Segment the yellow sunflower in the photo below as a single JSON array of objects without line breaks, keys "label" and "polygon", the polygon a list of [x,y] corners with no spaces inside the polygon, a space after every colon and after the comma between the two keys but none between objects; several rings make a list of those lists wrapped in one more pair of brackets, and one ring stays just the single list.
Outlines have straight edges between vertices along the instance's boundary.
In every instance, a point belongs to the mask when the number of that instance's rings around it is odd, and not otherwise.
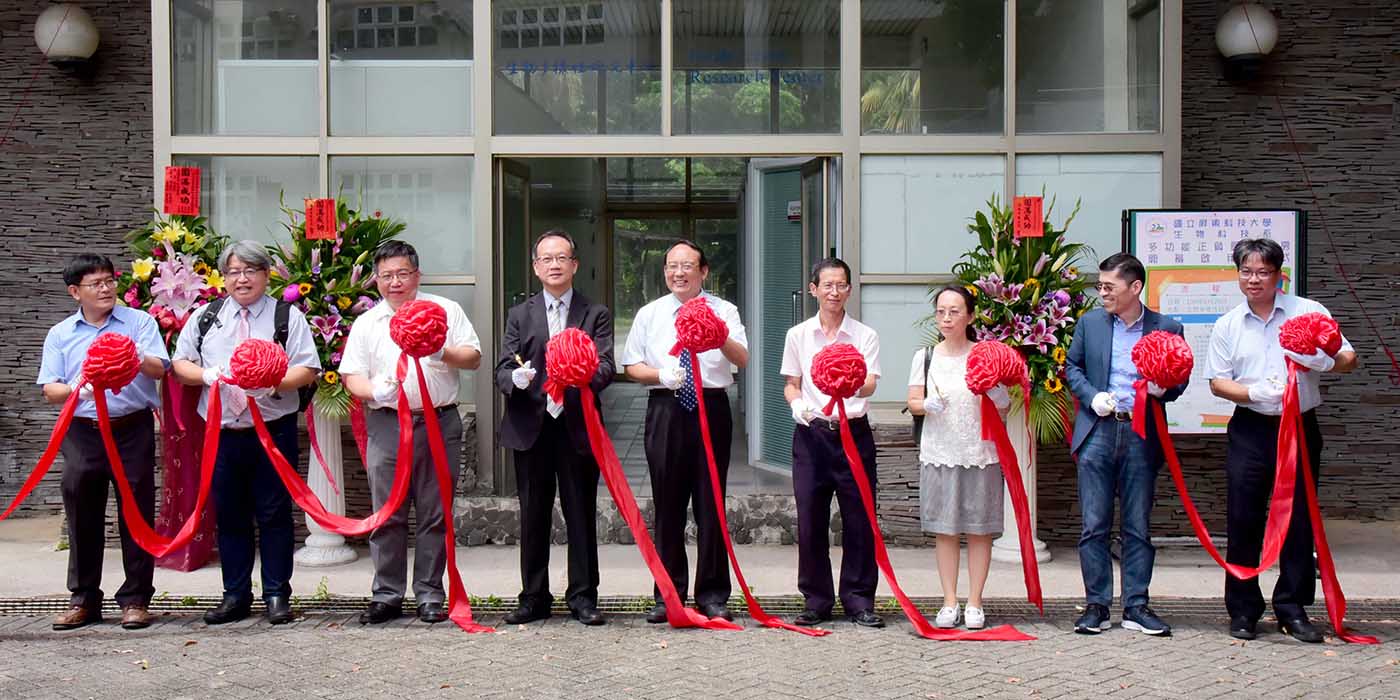
[{"label": "yellow sunflower", "polygon": [[327,371],[323,373],[322,378],[327,384],[333,385],[339,383],[339,376],[337,372],[333,371]]},{"label": "yellow sunflower", "polygon": [[348,296],[341,296],[336,299],[336,306],[343,311],[349,308],[353,302]]},{"label": "yellow sunflower", "polygon": [[1058,364],[1063,364],[1066,360],[1066,352],[1063,346],[1058,346],[1052,351],[1051,355],[1052,359]]},{"label": "yellow sunflower", "polygon": [[1057,376],[1052,376],[1044,381],[1043,384],[1047,391],[1053,394],[1060,392],[1063,388],[1063,384]]},{"label": "yellow sunflower", "polygon": [[298,288],[302,296],[309,294],[312,290],[312,284],[303,282],[305,283],[299,283]]},{"label": "yellow sunflower", "polygon": [[211,287],[218,290],[223,290],[225,285],[225,281],[220,272],[216,270],[209,270],[206,276],[206,284]]},{"label": "yellow sunflower", "polygon": [[978,289],[973,285],[965,285],[965,289],[974,297],[978,297]]}]

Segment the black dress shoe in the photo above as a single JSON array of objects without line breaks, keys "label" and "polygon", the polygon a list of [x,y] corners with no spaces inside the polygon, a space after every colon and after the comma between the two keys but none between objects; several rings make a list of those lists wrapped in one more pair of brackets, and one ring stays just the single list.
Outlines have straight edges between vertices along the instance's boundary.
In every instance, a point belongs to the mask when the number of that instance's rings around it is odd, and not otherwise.
[{"label": "black dress shoe", "polygon": [[867,609],[859,611],[848,616],[849,620],[857,625],[874,628],[881,628],[885,627],[885,623],[881,617],[875,614],[872,610]]},{"label": "black dress shoe", "polygon": [[246,618],[250,615],[251,602],[230,596],[225,596],[217,607],[209,610],[203,615],[205,623],[211,625],[220,625],[235,622]]},{"label": "black dress shoe", "polygon": [[1279,619],[1279,628],[1281,632],[1299,641],[1307,643],[1323,643],[1323,634],[1305,617]]},{"label": "black dress shoe", "polygon": [[551,611],[547,608],[540,609],[522,606],[504,616],[504,624],[518,625],[546,619],[551,616]]},{"label": "black dress shoe", "polygon": [[588,626],[598,626],[606,624],[606,618],[594,605],[586,605],[571,610],[571,616],[582,624]]},{"label": "black dress shoe", "polygon": [[649,624],[659,624],[666,623],[668,620],[666,607],[664,603],[657,603],[648,614],[645,619]]},{"label": "black dress shoe", "polygon": [[285,624],[290,622],[295,618],[291,610],[289,600],[287,596],[277,595],[278,596],[268,596],[265,602],[266,606],[266,617],[270,624],[277,625]]},{"label": "black dress shoe", "polygon": [[707,618],[719,618],[728,621],[733,621],[734,617],[725,604],[721,603],[700,604],[698,607],[699,612]]},{"label": "black dress shoe", "polygon": [[425,623],[433,624],[442,622],[448,619],[448,614],[442,602],[425,602],[417,606],[417,616],[419,620]]},{"label": "black dress shoe", "polygon": [[360,624],[381,624],[400,617],[402,613],[402,606],[397,604],[393,605],[376,601],[370,603],[366,610],[359,617]]},{"label": "black dress shoe", "polygon": [[1238,639],[1247,640],[1253,640],[1257,638],[1256,621],[1243,616],[1239,616],[1232,618],[1230,625],[1230,636]]},{"label": "black dress shoe", "polygon": [[799,614],[794,620],[794,624],[801,626],[815,626],[832,619],[830,612],[825,614],[812,610],[808,609]]}]

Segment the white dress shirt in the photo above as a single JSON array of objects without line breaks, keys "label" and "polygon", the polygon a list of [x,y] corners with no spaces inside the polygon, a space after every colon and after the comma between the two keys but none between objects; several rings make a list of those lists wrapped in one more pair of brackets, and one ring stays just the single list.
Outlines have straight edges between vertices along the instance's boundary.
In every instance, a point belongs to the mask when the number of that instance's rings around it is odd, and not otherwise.
[{"label": "white dress shirt", "polygon": [[[1223,314],[1213,327],[1207,361],[1207,378],[1231,379],[1246,386],[1273,379],[1283,385],[1287,378],[1285,358],[1278,339],[1280,327],[1287,320],[1306,313],[1317,312],[1332,316],[1324,306],[1314,300],[1278,292],[1275,298],[1274,306],[1269,318],[1263,319],[1251,311],[1247,301]],[[1300,411],[1309,411],[1320,405],[1319,371],[1299,371],[1298,382]],[[1276,407],[1246,403],[1241,405],[1263,414],[1277,415],[1279,411]],[[1350,342],[1343,337],[1342,351],[1353,351]]]},{"label": "white dress shirt", "polygon": [[[394,310],[386,303],[381,301],[353,322],[343,354],[340,370],[343,375],[357,375],[370,379],[382,375],[394,376],[401,350],[391,338],[389,329]],[[427,300],[442,306],[446,312],[448,325],[445,347],[469,346],[480,352],[479,338],[463,309],[455,301],[419,290],[414,300]],[[438,359],[421,358],[421,362],[434,407],[441,407],[457,403],[460,381],[459,370]],[[410,359],[401,391],[407,396],[411,410],[421,410],[423,405],[414,364]],[[397,402],[388,405],[370,400],[370,408],[397,408]]]},{"label": "white dress shirt", "polygon": [[[818,389],[810,378],[810,370],[813,358],[822,349],[835,343],[848,343],[856,347],[865,359],[868,375],[881,376],[878,335],[873,329],[845,314],[834,338],[828,338],[820,324],[819,316],[815,316],[789,329],[786,336],[780,373],[785,376],[802,378],[801,386],[802,396],[817,412],[823,411],[832,398]],[[853,418],[865,416],[868,399],[856,396],[845,400],[847,416]],[[834,407],[832,417],[839,416]]]},{"label": "white dress shirt", "polygon": [[[683,303],[673,294],[669,294],[642,307],[636,314],[619,362],[624,367],[642,363],[657,369],[664,367],[676,342],[675,316]],[[734,383],[733,375],[738,369],[716,348],[699,354],[701,376],[697,381],[703,381],[703,389],[726,388]],[[730,338],[747,349],[747,336],[736,305],[706,292],[701,293],[718,317],[726,323]],[[650,389],[665,389],[659,385],[653,385]]]}]

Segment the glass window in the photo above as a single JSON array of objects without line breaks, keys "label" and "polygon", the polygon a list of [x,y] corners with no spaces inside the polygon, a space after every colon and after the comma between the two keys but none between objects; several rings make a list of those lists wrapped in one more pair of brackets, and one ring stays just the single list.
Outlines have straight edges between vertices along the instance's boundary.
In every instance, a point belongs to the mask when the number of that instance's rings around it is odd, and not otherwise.
[{"label": "glass window", "polygon": [[385,12],[370,12],[361,0],[330,0],[329,126],[332,136],[424,136],[465,135],[471,133],[472,53],[472,0],[444,0],[379,7]]},{"label": "glass window", "polygon": [[276,3],[252,0],[191,0],[172,4],[171,48],[173,132],[178,135],[249,135],[300,136],[315,135],[319,128],[317,77],[317,0],[281,0]]},{"label": "glass window", "polygon": [[1022,2],[1017,5],[1017,130],[1022,133],[1155,132],[1161,129],[1160,78],[1161,13],[1158,0],[1058,0],[1054,2]]},{"label": "glass window", "polygon": [[420,266],[426,274],[473,274],[472,206],[471,197],[472,157],[466,156],[369,156],[365,157],[331,157],[330,162],[331,190],[365,210],[378,210],[405,223],[407,228],[400,236],[420,250]]},{"label": "glass window", "polygon": [[879,335],[881,350],[880,360],[883,373],[872,401],[903,402],[907,396],[909,369],[915,350],[930,344],[931,332],[921,322],[932,312],[928,285],[903,285],[866,284],[861,287],[860,320],[874,329]]},{"label": "glass window", "polygon": [[1160,154],[1078,154],[1074,155],[1019,155],[1016,161],[1016,186],[1019,195],[1039,195],[1044,190],[1045,196],[1059,199],[1049,219],[1058,227],[1074,208],[1076,199],[1081,201],[1080,211],[1069,227],[1068,237],[1088,244],[1093,250],[1090,259],[1099,260],[1122,249],[1122,211],[1128,209],[1161,207],[1162,177],[1162,158]]},{"label": "glass window", "polygon": [[1005,158],[1000,155],[864,156],[861,160],[861,258],[863,271],[871,273],[922,274],[948,273],[964,252],[972,247],[973,240],[966,230],[969,219],[993,195],[1002,195],[1005,185]]},{"label": "glass window", "polygon": [[621,356],[636,313],[642,306],[668,293],[664,272],[665,256],[671,246],[683,237],[684,222],[678,218],[619,218],[612,221],[614,247],[613,298],[615,356]]},{"label": "glass window", "polygon": [[504,0],[492,3],[495,76],[493,86],[495,132],[501,134],[658,134],[660,130],[660,4],[658,0],[604,0],[561,6],[536,0]]},{"label": "glass window", "polygon": [[833,133],[839,131],[839,0],[750,0],[746,2],[716,2],[712,0],[674,0],[673,92],[672,97],[673,132],[679,134],[756,133]]},{"label": "glass window", "polygon": [[944,2],[921,2],[914,0],[862,0],[861,128],[865,134],[951,133],[1002,133],[1004,120],[1004,3],[985,0],[948,0]]},{"label": "glass window", "polygon": [[[480,337],[484,325],[489,323],[490,319],[480,319],[474,316],[473,311],[475,285],[436,285],[422,284],[419,290],[457,301],[462,307]],[[463,370],[459,372],[460,381],[458,399],[460,405],[475,405],[475,390],[477,370]],[[484,358],[491,354],[491,349],[483,346],[482,350]]]},{"label": "glass window", "polygon": [[305,198],[319,196],[318,162],[315,156],[217,156],[177,155],[172,158],[172,165],[199,167],[201,171],[200,213],[208,217],[214,230],[235,240],[251,239],[269,243],[287,238],[283,224],[288,220],[281,207],[284,202],[288,208],[301,209]]}]

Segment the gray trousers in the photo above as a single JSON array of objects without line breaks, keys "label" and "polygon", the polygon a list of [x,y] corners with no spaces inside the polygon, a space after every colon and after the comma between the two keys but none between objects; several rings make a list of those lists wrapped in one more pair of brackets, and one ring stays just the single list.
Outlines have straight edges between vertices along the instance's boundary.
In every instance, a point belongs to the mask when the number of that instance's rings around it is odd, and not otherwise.
[{"label": "gray trousers", "polygon": [[[428,441],[428,432],[421,414],[414,414],[412,474],[409,491],[401,507],[369,536],[370,553],[375,572],[371,601],[395,605],[401,604],[407,588],[407,559],[408,515],[410,504],[416,508],[416,518],[413,590],[417,605],[429,602],[443,603],[446,599],[442,579],[446,564],[444,511]],[[391,492],[396,466],[399,433],[398,416],[394,410],[369,410],[367,414],[367,443],[368,475],[373,509],[378,510],[386,503]],[[454,491],[459,472],[463,428],[456,406],[437,409]]]}]

